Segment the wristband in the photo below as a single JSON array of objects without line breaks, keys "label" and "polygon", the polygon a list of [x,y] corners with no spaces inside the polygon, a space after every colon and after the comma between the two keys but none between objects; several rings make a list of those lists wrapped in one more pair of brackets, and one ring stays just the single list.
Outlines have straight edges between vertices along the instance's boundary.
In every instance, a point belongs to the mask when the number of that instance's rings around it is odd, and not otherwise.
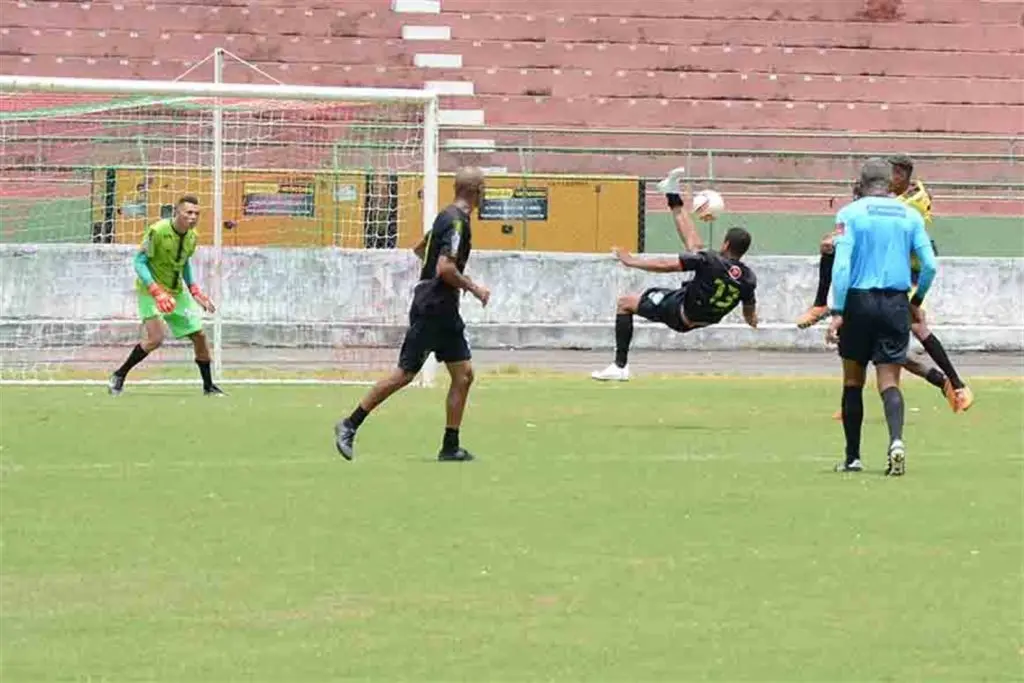
[{"label": "wristband", "polygon": [[833,316],[837,316],[841,317],[844,315],[844,311],[841,309],[837,309],[833,308],[829,313]]},{"label": "wristband", "polygon": [[923,296],[921,296],[919,292],[916,292],[910,300],[910,305],[917,307],[921,306],[923,302]]}]

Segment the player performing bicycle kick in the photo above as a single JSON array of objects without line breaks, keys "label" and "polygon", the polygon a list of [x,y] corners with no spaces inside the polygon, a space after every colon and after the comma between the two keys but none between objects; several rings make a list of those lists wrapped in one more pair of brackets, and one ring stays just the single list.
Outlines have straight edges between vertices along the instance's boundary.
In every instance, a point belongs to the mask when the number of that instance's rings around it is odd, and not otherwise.
[{"label": "player performing bicycle kick", "polygon": [[[678,232],[687,249],[677,257],[642,259],[616,247],[612,252],[625,267],[652,272],[693,272],[693,278],[684,282],[676,289],[651,287],[638,294],[628,294],[618,298],[615,323],[616,352],[614,362],[605,369],[592,373],[592,379],[603,381],[627,381],[630,376],[628,356],[633,333],[633,318],[637,315],[653,322],[658,322],[680,333],[716,324],[741,303],[743,316],[748,325],[756,329],[758,322],[755,296],[756,278],[753,272],[741,259],[749,249],[752,239],[750,233],[739,227],[729,229],[718,252],[705,249],[680,193],[679,180],[683,173],[683,169],[674,169],[657,187],[666,194]],[[699,206],[696,214],[702,215]]]}]

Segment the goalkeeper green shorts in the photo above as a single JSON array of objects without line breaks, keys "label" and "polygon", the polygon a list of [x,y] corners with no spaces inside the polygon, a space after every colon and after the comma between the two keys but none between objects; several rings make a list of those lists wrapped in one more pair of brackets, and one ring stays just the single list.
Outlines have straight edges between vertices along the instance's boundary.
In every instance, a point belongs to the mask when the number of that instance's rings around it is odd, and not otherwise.
[{"label": "goalkeeper green shorts", "polygon": [[173,312],[165,314],[160,312],[154,297],[147,292],[137,292],[139,316],[144,321],[161,316],[167,324],[173,336],[178,339],[191,335],[202,330],[202,311],[191,295],[186,289],[182,288],[175,297],[176,306]]}]

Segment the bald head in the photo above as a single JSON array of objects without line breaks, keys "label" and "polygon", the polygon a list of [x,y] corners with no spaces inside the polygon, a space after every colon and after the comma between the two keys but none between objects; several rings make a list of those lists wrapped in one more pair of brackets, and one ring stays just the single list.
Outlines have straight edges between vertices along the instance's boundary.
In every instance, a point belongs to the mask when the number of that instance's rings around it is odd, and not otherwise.
[{"label": "bald head", "polygon": [[457,198],[461,198],[468,201],[472,198],[477,197],[482,193],[484,182],[484,173],[479,167],[473,166],[466,166],[458,169],[455,175],[455,193]]},{"label": "bald head", "polygon": [[858,183],[864,196],[884,196],[888,194],[892,173],[892,167],[887,160],[879,158],[870,158],[862,166]]}]

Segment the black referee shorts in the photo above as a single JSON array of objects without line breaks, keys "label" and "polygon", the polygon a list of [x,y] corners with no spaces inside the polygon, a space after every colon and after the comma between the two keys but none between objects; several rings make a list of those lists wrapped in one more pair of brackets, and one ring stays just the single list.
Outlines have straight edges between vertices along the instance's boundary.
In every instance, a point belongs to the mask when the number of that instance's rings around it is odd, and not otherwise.
[{"label": "black referee shorts", "polygon": [[458,312],[448,313],[423,313],[414,305],[410,311],[408,328],[399,355],[398,367],[403,371],[414,374],[419,372],[429,354],[433,352],[437,360],[444,363],[467,361],[471,359],[470,347],[465,336],[465,325]]},{"label": "black referee shorts", "polygon": [[906,361],[910,334],[910,315],[908,294],[904,291],[886,290],[850,290],[847,296],[842,325],[839,334],[839,353],[842,358],[865,366],[870,362],[877,364],[902,364]]}]

